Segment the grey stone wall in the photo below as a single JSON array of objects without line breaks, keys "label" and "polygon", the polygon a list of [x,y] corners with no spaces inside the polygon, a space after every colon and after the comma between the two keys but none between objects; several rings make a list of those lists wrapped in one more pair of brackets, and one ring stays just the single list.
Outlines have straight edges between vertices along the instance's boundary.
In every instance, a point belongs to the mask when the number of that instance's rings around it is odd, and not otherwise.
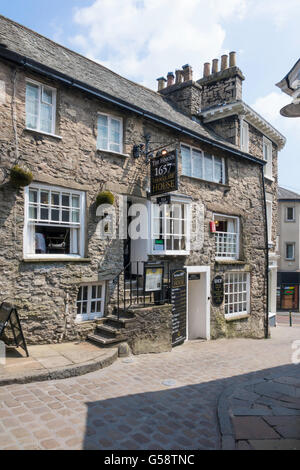
[{"label": "grey stone wall", "polygon": [[[19,308],[26,337],[29,343],[42,343],[68,341],[83,337],[94,328],[95,322],[76,324],[76,300],[79,287],[82,283],[104,280],[107,284],[107,304],[114,291],[112,280],[123,267],[123,240],[99,240],[96,234],[98,220],[96,216],[95,197],[100,190],[109,188],[116,195],[137,195],[145,198],[148,185],[148,168],[143,158],[136,160],[132,158],[96,150],[96,131],[97,113],[102,111],[115,114],[124,118],[124,154],[131,154],[133,145],[142,143],[145,132],[151,132],[153,142],[152,149],[173,142],[174,148],[179,148],[183,137],[159,125],[155,125],[143,119],[80,93],[34,75],[30,78],[57,88],[57,133],[62,139],[43,135],[25,130],[25,75],[21,69],[17,73],[15,111],[20,165],[26,166],[34,173],[34,181],[87,191],[87,226],[85,259],[81,262],[23,262],[24,190],[15,190],[6,177],[0,186],[0,284],[1,300],[7,298]],[[189,257],[168,257],[174,266],[195,265],[210,266],[212,273],[250,269],[251,274],[251,315],[249,319],[229,324],[224,321],[224,307],[212,308],[212,325],[213,337],[235,335],[261,337],[265,305],[265,290],[264,281],[265,263],[262,191],[259,167],[244,160],[239,160],[224,152],[214,150],[209,146],[185,138],[184,142],[221,156],[225,158],[228,181],[225,185],[184,177],[180,178],[179,193],[189,195],[204,208],[204,243],[200,249],[192,249]],[[228,215],[240,215],[242,231],[242,265],[235,264],[223,266],[215,262],[214,236],[209,232],[209,224],[215,211]],[[0,63],[0,80],[5,81],[6,101],[0,107],[0,163],[7,175],[16,160],[16,143],[12,119],[12,69],[8,65]],[[159,311],[154,313],[159,322]],[[115,203],[118,210],[118,197]],[[199,106],[196,99],[195,109]]]},{"label": "grey stone wall", "polygon": [[128,337],[127,341],[130,347],[132,352],[136,355],[152,353],[158,353],[171,351],[172,347],[172,305],[167,305],[159,306],[160,305],[146,308],[137,308],[132,311],[136,317],[135,325],[133,330],[128,330]]},{"label": "grey stone wall", "polygon": [[202,110],[216,106],[227,104],[242,100],[242,82],[245,78],[239,68],[235,67],[232,67],[225,70],[203,78],[196,82],[203,88],[202,97]]}]

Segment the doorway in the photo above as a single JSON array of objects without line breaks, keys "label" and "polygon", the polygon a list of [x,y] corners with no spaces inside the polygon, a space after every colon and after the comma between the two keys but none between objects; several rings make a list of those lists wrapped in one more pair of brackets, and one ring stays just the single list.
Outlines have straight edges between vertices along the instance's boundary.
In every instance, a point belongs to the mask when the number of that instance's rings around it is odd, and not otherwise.
[{"label": "doorway", "polygon": [[187,267],[188,287],[187,315],[188,335],[188,340],[192,340],[201,339],[210,340],[210,267],[200,266]]}]

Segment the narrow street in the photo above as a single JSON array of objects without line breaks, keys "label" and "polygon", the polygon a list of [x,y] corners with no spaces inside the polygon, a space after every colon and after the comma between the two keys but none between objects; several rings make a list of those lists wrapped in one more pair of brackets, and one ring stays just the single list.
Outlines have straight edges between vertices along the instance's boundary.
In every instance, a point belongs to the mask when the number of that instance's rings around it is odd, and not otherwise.
[{"label": "narrow street", "polygon": [[[300,339],[300,327],[279,326],[272,329],[272,340],[235,339],[206,342],[194,341],[174,349],[172,353],[154,354],[120,359],[110,367],[81,377],[58,381],[0,387],[0,449],[124,449],[128,450],[141,449],[218,449],[226,447],[226,438],[221,437],[222,423],[228,419],[224,398],[226,390],[236,387],[240,390],[250,382],[273,377],[293,377],[292,382],[298,383],[292,411],[286,407],[287,415],[300,416],[299,392],[300,376],[300,365],[292,365],[293,342]],[[239,448],[248,447],[247,438],[235,420],[236,432],[241,434]],[[242,409],[245,401],[251,399],[241,392],[233,404],[240,398]],[[284,445],[284,433],[278,433],[272,438]],[[275,415],[270,406],[266,413],[260,414]]]}]

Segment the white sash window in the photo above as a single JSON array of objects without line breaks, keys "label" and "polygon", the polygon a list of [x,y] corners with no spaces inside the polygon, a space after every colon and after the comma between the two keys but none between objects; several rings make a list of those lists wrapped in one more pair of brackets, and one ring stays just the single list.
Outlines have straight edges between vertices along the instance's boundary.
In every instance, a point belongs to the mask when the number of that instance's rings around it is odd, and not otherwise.
[{"label": "white sash window", "polygon": [[55,134],[56,108],[56,90],[47,86],[38,83],[27,79],[26,84],[26,128],[50,134]]},{"label": "white sash window", "polygon": [[105,150],[114,152],[119,153],[123,153],[123,119],[119,118],[110,115],[100,114],[98,116],[98,126],[97,149],[100,150]]}]

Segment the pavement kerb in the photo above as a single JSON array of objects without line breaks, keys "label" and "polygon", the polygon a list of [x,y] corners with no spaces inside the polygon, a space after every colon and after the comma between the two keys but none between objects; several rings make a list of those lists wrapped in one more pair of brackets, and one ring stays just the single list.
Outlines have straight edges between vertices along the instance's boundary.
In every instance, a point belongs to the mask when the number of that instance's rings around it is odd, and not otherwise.
[{"label": "pavement kerb", "polygon": [[26,384],[34,382],[39,382],[53,380],[60,380],[83,375],[105,368],[113,364],[118,358],[118,349],[115,348],[107,350],[107,354],[103,357],[84,363],[44,370],[33,371],[13,376],[0,378],[0,387],[15,384]]},{"label": "pavement kerb", "polygon": [[258,378],[247,381],[246,382],[227,387],[221,394],[218,401],[217,410],[217,417],[219,429],[221,436],[221,450],[236,450],[235,435],[234,430],[232,424],[232,420],[233,416],[229,405],[229,401],[230,397],[234,394],[237,389],[252,386],[278,378],[282,377],[282,372],[278,373],[268,374],[264,377],[259,379]]}]

